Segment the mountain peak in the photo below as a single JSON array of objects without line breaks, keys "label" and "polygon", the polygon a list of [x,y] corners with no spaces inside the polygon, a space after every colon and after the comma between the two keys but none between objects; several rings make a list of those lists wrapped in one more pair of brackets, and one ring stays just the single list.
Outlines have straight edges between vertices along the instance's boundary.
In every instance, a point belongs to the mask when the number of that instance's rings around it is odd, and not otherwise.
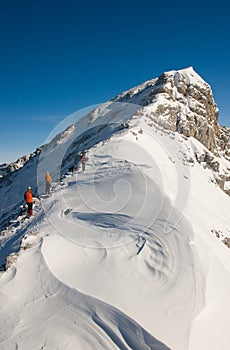
[{"label": "mountain peak", "polygon": [[165,72],[157,78],[147,81],[142,84],[123,93],[112,100],[118,102],[123,102],[132,103],[140,106],[140,109],[143,109],[143,115],[147,113],[153,119],[164,128],[181,133],[188,137],[191,136],[195,138],[207,147],[211,151],[217,154],[219,150],[223,150],[226,145],[220,140],[221,132],[218,122],[218,117],[219,111],[215,102],[210,85],[204,81],[192,67]]},{"label": "mountain peak", "polygon": [[185,78],[187,84],[191,83],[192,84],[199,84],[199,83],[203,84],[208,85],[206,81],[196,72],[192,66],[189,67],[177,70],[173,70],[165,73],[168,74],[172,74],[177,77],[182,76]]}]

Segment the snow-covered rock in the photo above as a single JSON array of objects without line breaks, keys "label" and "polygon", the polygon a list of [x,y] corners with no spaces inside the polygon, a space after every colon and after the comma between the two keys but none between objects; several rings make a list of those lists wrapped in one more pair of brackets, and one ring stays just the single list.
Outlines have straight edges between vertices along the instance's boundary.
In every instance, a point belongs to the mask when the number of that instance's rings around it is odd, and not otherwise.
[{"label": "snow-covered rock", "polygon": [[161,125],[171,130],[180,132],[186,136],[193,136],[206,146],[212,152],[216,151],[217,141],[220,137],[220,131],[218,123],[218,109],[214,100],[211,88],[190,66],[189,68],[177,71],[172,71],[164,73],[158,78],[145,83],[136,88],[130,90],[117,96],[113,101],[120,102],[124,101],[134,103],[142,106],[146,106],[150,116]]},{"label": "snow-covered rock", "polygon": [[229,161],[230,159],[230,129],[219,125],[218,120],[219,111],[214,99],[211,86],[207,83],[196,73],[192,67],[176,71],[171,71],[163,73],[159,78],[148,81],[115,97],[113,101],[119,102],[134,103],[143,107],[138,110],[138,117],[144,116],[149,118],[150,122],[154,121],[165,128],[182,134],[187,137],[192,137],[196,139],[208,149],[203,154],[205,164],[211,167],[216,174],[216,179],[222,189],[225,190],[224,182],[230,180],[230,162],[225,166],[225,170],[220,173],[219,170],[222,156]]}]

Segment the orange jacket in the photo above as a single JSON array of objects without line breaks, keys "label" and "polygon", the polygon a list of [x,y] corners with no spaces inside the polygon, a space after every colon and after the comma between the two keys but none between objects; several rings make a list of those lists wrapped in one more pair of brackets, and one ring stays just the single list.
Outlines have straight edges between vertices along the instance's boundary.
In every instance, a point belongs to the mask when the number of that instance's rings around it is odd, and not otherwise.
[{"label": "orange jacket", "polygon": [[26,203],[32,203],[33,201],[33,197],[32,192],[29,188],[26,192],[24,197],[26,201]]},{"label": "orange jacket", "polygon": [[50,175],[48,171],[46,173],[45,180],[46,178],[46,182],[51,183],[52,181],[51,175]]}]

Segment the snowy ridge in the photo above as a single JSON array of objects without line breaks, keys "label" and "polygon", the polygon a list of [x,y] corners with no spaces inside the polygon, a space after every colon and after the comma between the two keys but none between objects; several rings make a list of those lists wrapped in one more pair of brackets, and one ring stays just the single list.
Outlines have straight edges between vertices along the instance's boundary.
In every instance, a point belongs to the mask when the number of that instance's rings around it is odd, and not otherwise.
[{"label": "snowy ridge", "polygon": [[[218,110],[213,98],[210,86],[190,67],[177,71],[170,71],[163,74],[158,78],[150,80],[130,90],[125,92],[94,110],[78,122],[70,126],[63,132],[56,136],[46,145],[37,149],[34,153],[21,158],[1,171],[0,186],[0,195],[2,199],[0,211],[0,229],[6,228],[10,219],[16,219],[20,212],[19,208],[23,203],[23,194],[28,184],[33,187],[35,195],[38,195],[37,188],[37,166],[40,161],[40,151],[48,160],[48,154],[54,152],[56,148],[60,153],[60,145],[70,144],[70,148],[63,157],[63,167],[62,174],[64,174],[73,163],[76,151],[84,147],[88,149],[105,137],[109,137],[121,124],[130,119],[149,118],[149,124],[154,122],[170,130],[179,132],[188,137],[194,137],[205,146],[202,157],[197,160],[205,167],[211,167],[214,173],[215,181],[219,184],[220,188],[229,193],[230,171],[230,153],[229,128],[218,126]],[[59,169],[56,169],[53,175],[57,180],[60,176]],[[87,142],[88,133],[94,133],[94,137]],[[48,163],[43,167],[49,168]],[[85,129],[85,136],[81,133]],[[10,192],[15,194],[9,197]],[[43,178],[38,181],[42,182]]]},{"label": "snowy ridge", "polygon": [[[164,72],[160,77],[153,79],[147,81],[116,96],[112,101],[117,101],[121,102],[121,101],[133,103],[141,105],[146,105],[146,99],[150,94],[150,92],[154,92],[154,90],[158,91],[159,87],[164,83],[163,77],[173,77],[174,83],[176,88],[180,87],[181,83],[184,79],[187,85],[193,84],[210,89],[210,87],[194,70],[192,66],[187,68],[183,69],[177,71],[173,70],[172,71]],[[167,84],[170,86],[170,83]]]},{"label": "snowy ridge", "polygon": [[[39,157],[32,160],[8,178],[9,183],[4,190],[9,192],[24,187],[29,177],[40,195],[41,205],[34,208],[34,217],[15,220],[0,235],[0,261],[2,266],[6,257],[6,271],[0,272],[0,311],[2,316],[0,320],[0,348],[8,350],[15,349],[69,349],[196,350],[229,350],[230,339],[228,329],[230,309],[229,295],[230,289],[230,252],[226,243],[230,238],[230,199],[217,183],[216,174],[225,173],[229,165],[227,158],[216,155],[193,136],[186,136],[163,126],[151,112],[152,106],[132,105],[122,101],[118,103],[110,101],[87,115],[44,147]],[[89,160],[83,173],[80,168],[71,173],[67,170],[73,163],[77,150],[87,148]],[[44,172],[48,166],[54,180],[51,196],[44,195]],[[191,67],[182,72],[187,84],[196,79]],[[142,94],[140,86],[135,94],[144,99],[145,89],[150,90],[157,80],[147,82]],[[184,86],[173,72],[177,93]],[[164,86],[164,80],[157,86]]]},{"label": "snowy ridge", "polygon": [[[157,126],[150,126],[144,121],[134,121],[134,125],[113,135],[109,140],[102,141],[88,152],[90,160],[86,172],[66,176],[50,197],[42,199],[42,207],[47,216],[35,216],[26,230],[27,235],[22,242],[18,258],[0,278],[7,327],[2,325],[3,332],[2,343],[7,349],[14,344],[25,349],[30,348],[30,337],[38,350],[46,345],[49,350],[58,346],[62,349],[80,348],[117,349],[200,349],[214,349],[221,336],[223,348],[227,350],[228,332],[225,337],[215,321],[216,316],[207,319],[206,312],[196,328],[196,317],[211,307],[208,301],[214,285],[218,286],[220,274],[215,275],[215,269],[220,267],[225,280],[225,288],[216,300],[217,305],[228,305],[229,273],[229,254],[224,245],[210,232],[213,227],[229,235],[227,214],[230,205],[228,197],[208,179],[211,175],[210,169],[205,171],[196,163],[191,167],[190,159],[194,154],[189,142],[172,132],[167,132]],[[185,187],[191,186],[190,199],[186,206],[186,219],[173,205],[182,210],[181,201],[177,200],[177,174],[173,173],[177,163],[183,165],[183,171],[180,175]],[[212,336],[202,338],[207,326],[216,328]],[[17,333],[19,317],[24,325],[23,333]],[[203,211],[200,217],[199,198],[203,198]],[[225,213],[215,203],[223,203]],[[162,152],[164,148],[172,150],[170,154]],[[155,149],[153,159],[148,149]],[[207,257],[211,253],[213,257],[209,264]],[[14,228],[19,235],[23,228]],[[33,312],[28,313],[25,302]],[[203,196],[208,190],[209,198]],[[217,200],[210,203],[210,197]],[[215,209],[215,216],[209,214]],[[207,277],[214,280],[207,283]],[[153,140],[152,131],[157,135]],[[31,329],[30,323],[37,325]],[[15,296],[15,290],[21,291]]]}]

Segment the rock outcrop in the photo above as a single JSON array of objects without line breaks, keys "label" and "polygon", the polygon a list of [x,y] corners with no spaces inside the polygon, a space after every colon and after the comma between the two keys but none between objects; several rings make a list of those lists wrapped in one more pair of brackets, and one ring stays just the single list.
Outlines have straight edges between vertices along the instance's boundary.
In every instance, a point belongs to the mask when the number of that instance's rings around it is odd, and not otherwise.
[{"label": "rock outcrop", "polygon": [[[138,115],[145,115],[165,128],[182,134],[187,137],[193,137],[205,146],[209,152],[204,152],[201,158],[196,160],[200,163],[204,163],[216,173],[217,182],[223,190],[225,187],[225,181],[229,181],[230,177],[230,169],[227,168],[226,173],[218,174],[220,167],[218,158],[223,157],[230,162],[230,129],[219,125],[218,120],[219,111],[214,99],[210,85],[206,82],[194,71],[192,67],[176,71],[165,72],[157,78],[148,81],[115,97],[112,101],[117,102],[128,102],[136,104],[140,106]],[[226,194],[230,191],[226,189]]]},{"label": "rock outcrop", "polygon": [[222,149],[226,147],[226,140],[224,137],[220,140],[221,131],[218,122],[218,115],[219,111],[213,97],[212,91],[210,86],[190,67],[186,69],[178,71],[172,71],[164,73],[156,79],[147,82],[137,88],[131,90],[116,97],[113,101],[122,101],[135,103],[141,106],[151,106],[151,114],[157,122],[166,128],[183,134],[188,137],[192,136],[198,140],[214,153],[216,153],[218,146]]}]

